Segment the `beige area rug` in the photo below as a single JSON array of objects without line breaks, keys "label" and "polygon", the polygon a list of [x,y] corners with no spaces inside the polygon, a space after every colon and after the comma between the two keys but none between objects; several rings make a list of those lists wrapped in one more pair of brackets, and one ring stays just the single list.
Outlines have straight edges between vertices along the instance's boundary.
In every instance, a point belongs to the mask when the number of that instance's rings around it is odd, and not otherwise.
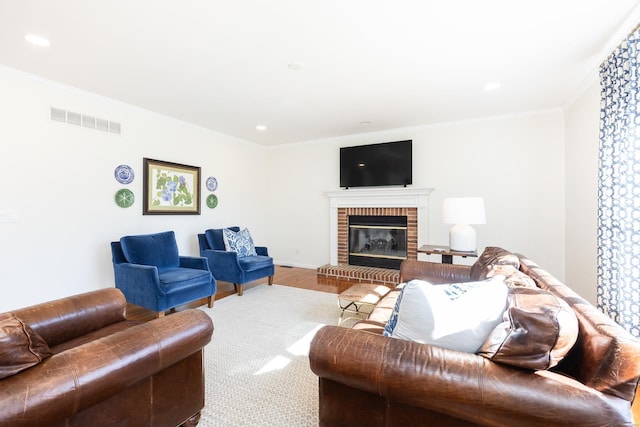
[{"label": "beige area rug", "polygon": [[213,339],[205,350],[205,405],[199,426],[242,427],[301,427],[318,425],[318,379],[309,368],[308,351],[310,341],[318,329],[327,324],[336,325],[340,312],[336,294],[301,289],[275,285],[269,287],[266,283],[244,291],[244,296],[233,295],[215,302],[213,309],[203,308],[212,318],[214,325]]}]

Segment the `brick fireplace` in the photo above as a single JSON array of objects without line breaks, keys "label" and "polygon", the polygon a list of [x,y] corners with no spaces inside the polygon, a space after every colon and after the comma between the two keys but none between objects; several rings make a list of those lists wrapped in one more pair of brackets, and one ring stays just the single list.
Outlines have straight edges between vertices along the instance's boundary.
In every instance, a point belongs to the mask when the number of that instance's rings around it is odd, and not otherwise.
[{"label": "brick fireplace", "polygon": [[368,216],[372,217],[377,216],[385,217],[390,216],[403,216],[407,218],[407,259],[417,259],[417,208],[359,207],[351,208],[338,208],[338,264],[348,264],[349,254],[349,232],[348,228],[350,216]]},{"label": "brick fireplace", "polygon": [[379,283],[393,285],[398,283],[398,271],[384,268],[349,265],[348,228],[348,219],[350,215],[363,216],[407,216],[407,259],[417,259],[417,249],[419,245],[428,241],[428,207],[429,195],[433,189],[391,188],[380,189],[352,189],[326,193],[330,200],[330,242],[331,248],[330,259],[331,263],[318,268],[317,273],[321,282],[327,283],[333,280],[347,280],[357,282]]}]

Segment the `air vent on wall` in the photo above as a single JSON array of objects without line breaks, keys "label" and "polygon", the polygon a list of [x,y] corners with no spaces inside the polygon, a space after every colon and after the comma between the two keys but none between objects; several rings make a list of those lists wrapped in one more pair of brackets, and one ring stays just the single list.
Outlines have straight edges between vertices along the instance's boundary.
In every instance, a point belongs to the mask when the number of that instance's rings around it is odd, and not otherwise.
[{"label": "air vent on wall", "polygon": [[96,125],[98,130],[104,131],[108,131],[109,123],[107,120],[101,119],[97,119]]},{"label": "air vent on wall", "polygon": [[92,116],[51,107],[50,112],[50,116],[51,120],[65,123],[115,134],[121,134],[121,123],[110,121]]},{"label": "air vent on wall", "polygon": [[96,127],[96,118],[91,116],[82,115],[82,126],[85,127],[93,129],[97,128]]},{"label": "air vent on wall", "polygon": [[120,123],[114,122],[109,122],[109,132],[119,134],[121,133],[121,127]]},{"label": "air vent on wall", "polygon": [[81,114],[69,111],[67,113],[67,123],[80,126],[81,124],[81,118],[82,118]]}]

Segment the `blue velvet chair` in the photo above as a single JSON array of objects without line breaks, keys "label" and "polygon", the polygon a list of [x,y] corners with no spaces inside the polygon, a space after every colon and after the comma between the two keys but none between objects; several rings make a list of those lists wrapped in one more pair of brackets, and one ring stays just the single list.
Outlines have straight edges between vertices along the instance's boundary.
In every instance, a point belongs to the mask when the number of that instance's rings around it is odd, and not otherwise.
[{"label": "blue velvet chair", "polygon": [[[203,234],[198,234],[199,245],[200,249],[200,255],[208,259],[210,271],[216,279],[234,284],[239,296],[243,296],[243,284],[268,276],[268,284],[273,285],[273,277],[275,270],[273,260],[268,254],[268,249],[263,246],[255,246],[255,251],[257,255],[247,256],[239,256],[235,251],[227,251],[224,244],[223,229],[209,229]],[[236,232],[240,231],[239,227],[228,227],[228,229]]]},{"label": "blue velvet chair", "polygon": [[111,242],[112,256],[115,280],[115,286],[123,292],[128,302],[157,312],[157,317],[162,317],[165,311],[204,298],[208,298],[208,307],[213,307],[217,284],[208,267],[207,258],[179,256],[174,231],[153,234],[128,236],[123,237],[117,242]]}]

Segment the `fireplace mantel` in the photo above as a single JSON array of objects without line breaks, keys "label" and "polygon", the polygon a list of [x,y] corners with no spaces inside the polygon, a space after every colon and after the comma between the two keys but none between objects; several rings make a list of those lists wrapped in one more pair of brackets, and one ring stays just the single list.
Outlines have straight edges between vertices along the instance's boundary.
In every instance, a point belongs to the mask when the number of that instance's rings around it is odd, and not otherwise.
[{"label": "fireplace mantel", "polygon": [[428,218],[429,196],[434,188],[423,188],[419,189],[409,188],[386,188],[351,189],[327,192],[330,202],[330,262],[333,266],[338,264],[338,208],[379,207],[417,208],[418,214],[418,245],[425,244],[428,240]]}]

